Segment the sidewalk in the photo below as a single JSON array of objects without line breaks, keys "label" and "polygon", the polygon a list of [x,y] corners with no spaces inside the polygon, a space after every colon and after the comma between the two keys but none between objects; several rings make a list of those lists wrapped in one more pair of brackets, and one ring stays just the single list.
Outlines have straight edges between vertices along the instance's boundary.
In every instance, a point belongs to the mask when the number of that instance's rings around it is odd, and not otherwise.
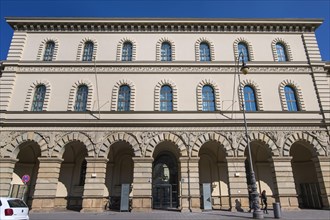
[{"label": "sidewalk", "polygon": [[[83,213],[68,211],[64,212],[42,213],[30,213],[30,220],[98,220],[104,220],[108,219],[115,220],[175,220],[218,220],[222,219],[229,220],[241,220],[252,219],[252,213],[242,212],[216,211],[210,211],[198,213],[185,213],[169,211],[161,211],[155,210],[148,213],[139,213],[121,212],[115,212],[109,211],[101,213]],[[305,220],[330,220],[330,210],[301,210],[297,211],[286,211],[281,213],[281,219],[296,220]],[[271,209],[268,214],[264,214],[264,219],[275,219]]]}]

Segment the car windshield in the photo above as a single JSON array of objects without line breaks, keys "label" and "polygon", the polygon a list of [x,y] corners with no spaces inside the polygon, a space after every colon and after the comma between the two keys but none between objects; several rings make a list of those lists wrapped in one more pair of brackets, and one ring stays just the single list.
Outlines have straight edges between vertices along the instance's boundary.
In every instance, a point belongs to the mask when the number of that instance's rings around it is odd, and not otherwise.
[{"label": "car windshield", "polygon": [[16,199],[12,199],[14,200],[8,200],[8,203],[11,208],[20,207],[27,207],[27,206],[22,200]]}]

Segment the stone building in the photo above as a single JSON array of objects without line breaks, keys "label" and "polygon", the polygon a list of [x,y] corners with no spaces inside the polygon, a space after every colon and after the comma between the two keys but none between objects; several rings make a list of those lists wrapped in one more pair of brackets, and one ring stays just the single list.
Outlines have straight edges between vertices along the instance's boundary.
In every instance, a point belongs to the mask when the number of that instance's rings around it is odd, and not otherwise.
[{"label": "stone building", "polygon": [[[25,193],[25,198],[33,211],[44,210],[73,209],[85,212],[119,208],[123,186],[129,184],[130,210],[135,211],[147,211],[153,209],[165,209],[187,211],[200,211],[210,205],[212,209],[236,210],[241,207],[248,209],[248,191],[250,167],[248,162],[247,140],[251,145],[252,160],[259,192],[266,189],[270,202],[280,202],[283,209],[314,208],[329,209],[330,193],[329,126],[330,102],[329,63],[322,61],[314,32],[323,22],[318,19],[125,19],[103,18],[29,18],[11,17],[6,20],[14,31],[7,59],[1,63],[0,96],[1,123],[0,146],[1,196],[17,196]],[[243,61],[249,66],[249,73],[245,76],[238,71]],[[248,139],[245,134],[242,106],[245,102]],[[23,175],[29,175],[30,179],[25,186],[21,179]],[[210,204],[205,203],[209,191]]]}]

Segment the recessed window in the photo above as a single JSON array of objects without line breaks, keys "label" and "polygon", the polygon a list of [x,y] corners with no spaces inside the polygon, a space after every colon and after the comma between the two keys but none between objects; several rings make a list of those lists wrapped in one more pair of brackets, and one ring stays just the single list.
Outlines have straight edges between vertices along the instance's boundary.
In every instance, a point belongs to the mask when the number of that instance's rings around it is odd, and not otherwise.
[{"label": "recessed window", "polygon": [[54,53],[55,46],[55,42],[51,41],[49,41],[46,43],[43,59],[43,61],[52,61]]},{"label": "recessed window", "polygon": [[298,111],[297,99],[295,91],[291,86],[285,86],[284,88],[285,94],[288,110],[289,111]]},{"label": "recessed window", "polygon": [[128,42],[126,42],[123,44],[122,53],[122,61],[132,61],[132,55],[133,47],[132,43]]},{"label": "recessed window", "polygon": [[281,43],[277,43],[276,46],[276,51],[278,59],[279,62],[283,62],[288,61],[287,56],[286,50],[284,45]]},{"label": "recessed window", "polygon": [[172,52],[170,43],[166,42],[164,42],[163,44],[162,42],[161,49],[161,61],[171,61],[172,59]]},{"label": "recessed window", "polygon": [[[248,48],[246,44],[241,42],[241,43],[238,44],[238,51],[240,62],[244,61],[245,63],[251,60],[249,58],[249,53]],[[241,54],[243,55],[240,55]]]},{"label": "recessed window", "polygon": [[127,85],[122,85],[124,86],[120,86],[118,96],[118,105],[117,110],[120,111],[129,111],[130,109],[130,95],[131,91],[129,86]]},{"label": "recessed window", "polygon": [[204,85],[202,91],[202,110],[205,111],[215,111],[215,100],[214,89],[209,85]]},{"label": "recessed window", "polygon": [[31,111],[41,111],[43,110],[43,106],[46,92],[46,86],[44,85],[40,85],[36,87],[33,100]]},{"label": "recessed window", "polygon": [[93,52],[94,46],[93,42],[89,41],[87,41],[84,46],[82,61],[92,61],[93,59]]},{"label": "recessed window", "polygon": [[167,85],[165,85],[161,87],[160,94],[160,111],[173,111],[173,92],[171,87]]},{"label": "recessed window", "polygon": [[244,89],[244,106],[246,111],[257,111],[257,106],[255,93],[254,89],[250,86],[245,86]]},{"label": "recessed window", "polygon": [[209,44],[208,44],[204,42],[200,44],[200,61],[211,61],[211,57]]},{"label": "recessed window", "polygon": [[88,93],[88,89],[87,85],[80,85],[77,90],[75,103],[74,110],[75,111],[86,111],[87,103]]}]

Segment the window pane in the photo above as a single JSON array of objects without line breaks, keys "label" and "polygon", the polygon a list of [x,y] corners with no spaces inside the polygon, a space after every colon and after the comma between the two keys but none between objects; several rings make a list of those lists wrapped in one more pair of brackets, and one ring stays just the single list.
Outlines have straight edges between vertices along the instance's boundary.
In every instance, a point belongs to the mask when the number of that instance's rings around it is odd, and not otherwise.
[{"label": "window pane", "polygon": [[160,93],[160,111],[173,111],[173,103],[172,88],[170,86],[166,85],[164,86],[162,86]]},{"label": "window pane", "polygon": [[278,61],[287,61],[287,57],[286,53],[285,48],[282,44],[278,43],[276,44],[276,48],[278,59]]},{"label": "window pane", "polygon": [[93,49],[94,45],[93,42],[87,41],[89,42],[86,42],[84,47],[83,56],[82,60],[85,61],[92,61],[93,55]]},{"label": "window pane", "polygon": [[212,87],[208,85],[207,85],[203,87],[202,92],[202,101],[203,111],[215,111],[215,100],[214,91]]},{"label": "window pane", "polygon": [[46,91],[46,87],[44,85],[40,85],[36,87],[34,96],[32,106],[31,111],[42,111],[43,109],[44,100]]},{"label": "window pane", "polygon": [[248,86],[245,86],[244,89],[244,94],[245,110],[248,111],[257,111],[257,107],[256,102],[255,93],[252,87]]},{"label": "window pane", "polygon": [[47,42],[45,49],[43,60],[46,61],[52,61],[54,52],[55,44],[53,41],[48,41],[50,42]]},{"label": "window pane", "polygon": [[172,52],[171,49],[171,45],[169,43],[165,42],[166,43],[162,43],[161,50],[161,61],[170,61],[172,60],[171,56]]},{"label": "window pane", "polygon": [[124,43],[122,50],[122,61],[132,61],[132,44],[129,42],[125,42],[127,43]]},{"label": "window pane", "polygon": [[[240,62],[244,61],[245,63],[249,61],[249,55],[247,47],[247,45],[243,43],[239,43],[238,46],[239,60]],[[241,55],[239,54],[243,54],[243,56]]]},{"label": "window pane", "polygon": [[200,46],[200,61],[211,61],[210,50],[209,45],[206,43],[201,43]]},{"label": "window pane", "polygon": [[118,105],[117,110],[120,111],[129,111],[130,109],[130,87],[126,85],[120,87],[118,95]]},{"label": "window pane", "polygon": [[74,109],[76,111],[86,111],[87,104],[88,92],[88,87],[85,85],[81,85],[83,86],[79,86],[77,91],[75,104]]},{"label": "window pane", "polygon": [[288,108],[288,111],[298,111],[298,108],[297,101],[294,89],[289,86],[285,86],[284,91],[285,89],[285,95]]}]

